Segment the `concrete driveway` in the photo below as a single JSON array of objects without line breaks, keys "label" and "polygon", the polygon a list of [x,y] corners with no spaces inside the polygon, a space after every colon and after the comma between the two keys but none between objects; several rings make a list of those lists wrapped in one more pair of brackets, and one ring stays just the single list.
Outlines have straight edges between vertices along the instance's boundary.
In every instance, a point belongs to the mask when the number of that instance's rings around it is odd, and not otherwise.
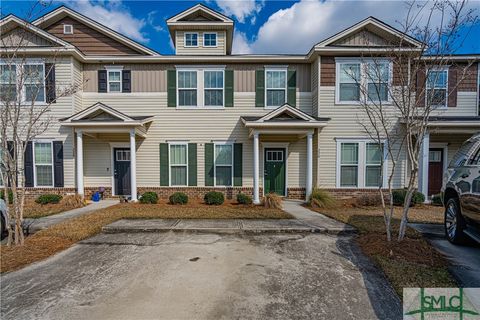
[{"label": "concrete driveway", "polygon": [[401,308],[399,300],[381,273],[366,259],[362,256],[350,237],[321,234],[293,235],[243,235],[189,234],[170,233],[102,234],[75,246],[45,261],[1,277],[1,319],[232,319],[401,319]]}]

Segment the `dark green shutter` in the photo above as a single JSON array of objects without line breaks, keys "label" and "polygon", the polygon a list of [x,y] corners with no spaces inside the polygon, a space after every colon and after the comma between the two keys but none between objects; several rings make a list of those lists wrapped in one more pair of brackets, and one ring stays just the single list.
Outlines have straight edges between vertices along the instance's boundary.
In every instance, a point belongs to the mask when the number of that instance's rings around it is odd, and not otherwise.
[{"label": "dark green shutter", "polygon": [[101,93],[106,93],[107,91],[107,71],[105,70],[98,70],[98,92]]},{"label": "dark green shutter", "polygon": [[122,92],[126,93],[130,93],[131,91],[131,70],[123,70],[122,73]]},{"label": "dark green shutter", "polygon": [[168,70],[167,73],[167,103],[168,107],[176,107],[176,70]]},{"label": "dark green shutter", "polygon": [[288,86],[287,97],[287,101],[289,105],[295,107],[296,105],[296,71],[294,70],[288,70]]},{"label": "dark green shutter", "polygon": [[214,144],[212,143],[205,143],[205,186],[214,186]]},{"label": "dark green shutter", "polygon": [[30,141],[28,141],[24,156],[24,169],[25,183],[25,187],[34,187],[34,170],[33,165],[34,167],[33,158],[33,143]]},{"label": "dark green shutter", "polygon": [[160,186],[169,186],[169,156],[168,147],[169,149],[168,143],[160,143]]},{"label": "dark green shutter", "polygon": [[55,65],[50,63],[46,63],[45,66],[45,83],[46,99],[46,103],[55,103],[56,101],[56,91],[55,70]]},{"label": "dark green shutter", "polygon": [[195,143],[189,143],[188,146],[188,185],[191,186],[197,186],[197,144]]},{"label": "dark green shutter", "polygon": [[225,107],[233,107],[234,105],[233,99],[234,93],[234,71],[232,70],[225,70]]},{"label": "dark green shutter", "polygon": [[243,164],[243,159],[242,144],[240,143],[235,143],[234,146],[234,186],[242,186]]},{"label": "dark green shutter", "polygon": [[54,186],[57,187],[64,187],[64,164],[63,145],[62,141],[53,141],[53,152],[54,160],[53,158],[54,170]]},{"label": "dark green shutter", "polygon": [[261,70],[256,70],[256,95],[255,99],[256,103],[255,106],[258,107],[264,107],[265,103],[265,73],[264,69],[259,69]]}]

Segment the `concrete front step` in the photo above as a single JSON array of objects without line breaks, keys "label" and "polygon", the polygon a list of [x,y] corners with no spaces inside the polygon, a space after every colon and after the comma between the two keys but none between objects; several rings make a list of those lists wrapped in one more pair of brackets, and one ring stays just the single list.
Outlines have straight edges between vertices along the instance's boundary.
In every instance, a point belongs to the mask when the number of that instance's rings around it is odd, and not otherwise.
[{"label": "concrete front step", "polygon": [[336,234],[351,233],[355,232],[353,229],[340,227],[320,227],[311,225],[296,219],[143,219],[139,220],[123,219],[103,227],[103,232],[108,233],[130,233],[153,232],[167,232],[171,231],[176,232],[211,233],[231,234],[262,233],[323,233]]}]

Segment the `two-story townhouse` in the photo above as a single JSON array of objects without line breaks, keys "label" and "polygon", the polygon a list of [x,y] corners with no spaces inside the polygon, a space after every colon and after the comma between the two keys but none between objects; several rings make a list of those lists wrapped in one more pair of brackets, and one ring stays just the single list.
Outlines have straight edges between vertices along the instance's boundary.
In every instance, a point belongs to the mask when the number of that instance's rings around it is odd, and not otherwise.
[{"label": "two-story townhouse", "polygon": [[[167,23],[175,49],[175,55],[162,55],[66,7],[60,7],[30,23],[11,15],[0,21],[3,56],[21,39],[27,62],[44,70],[54,70],[54,76],[39,80],[38,85],[58,90],[67,85],[80,85],[81,89],[71,96],[55,99],[51,106],[54,123],[28,147],[25,164],[26,185],[31,196],[48,192],[90,194],[102,187],[112,196],[127,195],[134,199],[145,190],[152,190],[165,197],[178,190],[199,197],[211,189],[221,190],[229,197],[241,191],[252,195],[257,204],[264,193],[273,192],[292,198],[306,198],[314,186],[325,187],[342,196],[374,191],[386,176],[380,169],[381,148],[368,139],[358,120],[362,117],[355,86],[345,75],[345,67],[362,69],[367,43],[369,52],[377,46],[379,52],[394,39],[408,39],[406,47],[420,46],[418,42],[375,18],[369,18],[317,44],[306,55],[233,55],[232,50],[234,24],[231,19],[203,5],[197,5],[168,19]],[[426,137],[419,186],[423,193],[430,195],[437,192],[439,178],[448,161],[468,135],[480,129],[478,107],[479,79],[477,62],[452,98],[446,97],[447,104],[431,120],[431,134]],[[455,75],[455,66],[474,60],[479,61],[479,56],[454,56],[451,67],[440,71],[446,81],[432,85],[432,89],[441,93]],[[393,184],[402,188],[409,174],[406,155]],[[395,85],[395,70],[389,67],[388,57],[384,57],[387,71],[385,85]],[[54,90],[38,98],[40,104],[56,94]]]}]

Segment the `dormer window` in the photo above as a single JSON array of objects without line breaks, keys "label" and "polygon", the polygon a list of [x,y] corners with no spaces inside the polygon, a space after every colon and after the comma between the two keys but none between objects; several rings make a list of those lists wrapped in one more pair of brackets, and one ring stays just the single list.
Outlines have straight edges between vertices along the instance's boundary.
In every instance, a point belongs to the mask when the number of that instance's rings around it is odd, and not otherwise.
[{"label": "dormer window", "polygon": [[217,33],[204,33],[204,41],[203,46],[206,47],[216,47],[217,45]]},{"label": "dormer window", "polygon": [[63,33],[66,34],[73,34],[73,25],[68,24],[64,24],[63,27]]},{"label": "dormer window", "polygon": [[185,47],[198,47],[198,33],[185,33]]}]

